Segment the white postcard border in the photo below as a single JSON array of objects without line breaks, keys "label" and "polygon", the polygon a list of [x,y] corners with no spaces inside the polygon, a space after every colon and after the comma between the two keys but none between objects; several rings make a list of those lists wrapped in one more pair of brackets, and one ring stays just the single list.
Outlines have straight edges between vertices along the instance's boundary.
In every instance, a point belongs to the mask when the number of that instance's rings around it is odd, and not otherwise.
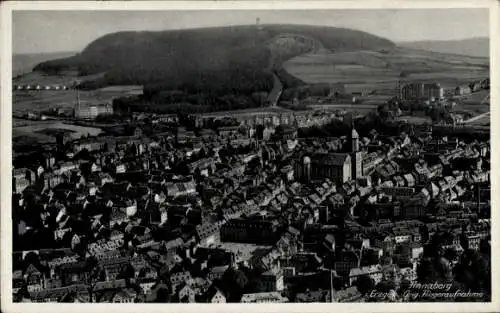
[{"label": "white postcard border", "polygon": [[[497,227],[492,227],[492,303],[395,303],[391,304],[369,303],[302,304],[298,303],[270,304],[133,304],[108,304],[12,303],[12,257],[11,192],[12,188],[11,169],[12,121],[11,117],[12,89],[12,10],[138,10],[142,11],[175,10],[293,10],[334,9],[443,8],[490,8],[490,61],[491,83],[491,103],[496,104],[500,94],[500,87],[498,73],[499,31],[500,23],[498,14],[500,1],[484,1],[472,0],[468,1],[442,0],[432,1],[412,0],[404,1],[398,0],[368,1],[359,1],[171,1],[17,1],[1,3],[1,82],[0,115],[2,119],[0,140],[1,152],[0,156],[1,182],[1,277],[1,309],[5,312],[104,312],[112,310],[119,312],[235,312],[321,312],[330,311],[353,312],[500,312],[499,294],[500,290],[500,277],[499,272],[500,258],[499,231]],[[491,123],[491,150],[493,156],[500,156],[500,140],[495,140],[500,133],[500,123]],[[493,186],[500,186],[499,170],[496,157],[492,158],[491,177]],[[500,111],[491,104],[491,121],[500,120]],[[497,225],[499,213],[492,209],[492,225]],[[492,192],[492,202],[495,207],[500,200],[500,195]]]}]

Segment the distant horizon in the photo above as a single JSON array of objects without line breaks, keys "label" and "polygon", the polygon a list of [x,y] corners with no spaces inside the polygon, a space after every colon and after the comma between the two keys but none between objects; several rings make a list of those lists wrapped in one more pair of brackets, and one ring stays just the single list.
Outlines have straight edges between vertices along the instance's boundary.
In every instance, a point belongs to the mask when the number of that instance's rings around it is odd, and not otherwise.
[{"label": "distant horizon", "polygon": [[161,31],[255,25],[256,19],[260,17],[261,25],[271,25],[288,24],[346,28],[365,32],[394,42],[435,41],[453,41],[477,38],[489,38],[489,9],[451,9],[372,9],[350,10],[343,9],[322,11],[314,10],[277,10],[255,11],[250,10],[236,11],[229,10],[209,11],[17,11],[13,12],[13,54],[19,55],[26,54],[52,53],[82,51],[88,44],[107,34],[126,31]]},{"label": "distant horizon", "polygon": [[452,40],[444,39],[440,39],[418,40],[402,41],[398,41],[394,42],[395,44],[402,43],[422,42],[442,42],[447,41],[452,42],[463,41],[479,39],[486,39],[490,40],[490,37],[488,36],[478,36],[476,37],[469,37],[458,39],[450,39]]},{"label": "distant horizon", "polygon": [[82,51],[73,51],[67,50],[69,51],[49,51],[43,52],[25,53],[13,53],[14,56],[27,56],[34,55],[51,54],[55,54],[72,53],[79,53]]},{"label": "distant horizon", "polygon": [[[400,43],[404,43],[404,44],[408,43],[417,42],[437,42],[450,41],[448,42],[464,41],[478,39],[490,39],[489,36],[482,36],[480,37],[469,37],[461,39],[456,39],[448,40],[444,39],[428,40],[422,40],[400,41],[393,41],[396,45]],[[14,53],[12,54],[16,56],[29,55],[54,54],[59,53],[81,53],[82,50],[63,50],[59,51],[54,51],[36,52],[30,53],[32,52],[24,53],[25,52],[18,53]],[[160,32],[163,30],[158,30],[160,31],[150,31],[153,32]],[[209,28],[207,27],[202,27],[205,28]],[[195,29],[199,29],[197,28],[192,28]],[[246,25],[242,25],[240,26],[244,26]],[[267,24],[270,25],[272,24]],[[171,30],[173,29],[168,29]],[[164,30],[167,31],[169,30]],[[118,31],[121,32],[123,31]],[[139,32],[141,31],[136,31]],[[113,33],[108,33],[111,34]]]}]

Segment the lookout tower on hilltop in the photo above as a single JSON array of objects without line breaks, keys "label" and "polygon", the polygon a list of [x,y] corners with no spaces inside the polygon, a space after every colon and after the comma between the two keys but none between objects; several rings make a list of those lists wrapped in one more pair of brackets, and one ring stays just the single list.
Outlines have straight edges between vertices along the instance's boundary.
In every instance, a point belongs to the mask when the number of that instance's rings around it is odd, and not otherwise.
[{"label": "lookout tower on hilltop", "polygon": [[258,30],[262,30],[263,29],[260,23],[260,17],[257,17],[256,20],[256,26]]}]

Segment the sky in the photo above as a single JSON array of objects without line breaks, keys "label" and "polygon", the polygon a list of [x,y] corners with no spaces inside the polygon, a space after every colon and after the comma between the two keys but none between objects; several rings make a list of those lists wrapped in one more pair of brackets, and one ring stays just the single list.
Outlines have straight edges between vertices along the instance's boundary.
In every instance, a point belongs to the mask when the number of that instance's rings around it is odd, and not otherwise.
[{"label": "sky", "polygon": [[103,35],[119,31],[137,31],[178,29],[251,24],[255,24],[256,18],[260,18],[261,24],[296,24],[344,27],[368,32],[395,42],[429,40],[451,40],[489,36],[489,18],[488,9],[455,9],[382,9],[360,10],[305,10],[295,11],[277,10],[255,11],[112,11],[14,11],[12,19],[13,35],[13,54],[81,51],[90,43]]}]

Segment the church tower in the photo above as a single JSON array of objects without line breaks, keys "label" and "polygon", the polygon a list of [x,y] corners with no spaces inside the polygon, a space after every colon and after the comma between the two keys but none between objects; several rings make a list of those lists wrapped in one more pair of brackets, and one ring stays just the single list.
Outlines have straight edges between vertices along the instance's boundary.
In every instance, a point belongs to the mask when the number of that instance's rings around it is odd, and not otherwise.
[{"label": "church tower", "polygon": [[352,128],[350,140],[351,146],[351,152],[354,153],[358,152],[359,150],[359,135],[353,126]]},{"label": "church tower", "polygon": [[258,30],[262,30],[263,28],[261,24],[260,23],[261,19],[260,21],[260,17],[257,17],[256,20],[256,26]]},{"label": "church tower", "polygon": [[311,160],[309,156],[305,156],[302,160],[302,173],[301,177],[304,182],[309,182],[311,178]]},{"label": "church tower", "polygon": [[352,118],[351,120],[351,128],[352,130],[350,136],[350,141],[351,149],[350,153],[352,162],[351,168],[352,172],[352,178],[355,179],[359,178],[363,176],[362,165],[362,163],[363,153],[359,151],[359,135],[355,129],[353,123]]}]

